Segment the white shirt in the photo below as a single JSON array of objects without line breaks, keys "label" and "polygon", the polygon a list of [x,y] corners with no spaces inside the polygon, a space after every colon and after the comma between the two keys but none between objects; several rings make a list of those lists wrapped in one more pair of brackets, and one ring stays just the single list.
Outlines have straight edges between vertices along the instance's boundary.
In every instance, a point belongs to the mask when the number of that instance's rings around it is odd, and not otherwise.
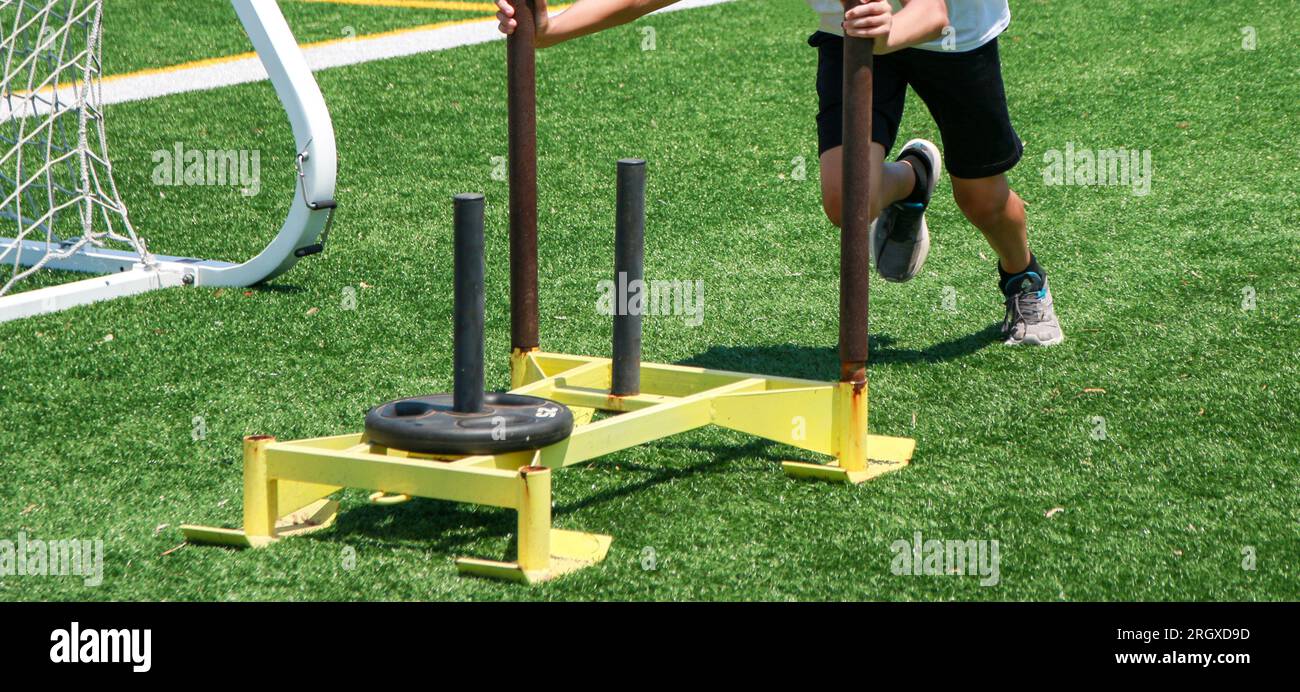
[{"label": "white shirt", "polygon": [[[960,52],[969,51],[981,47],[1001,34],[1010,23],[1010,12],[1008,0],[947,0],[949,25],[939,39],[916,45],[919,49],[935,51]],[[820,30],[843,36],[842,26],[844,10],[840,0],[808,0],[809,5],[820,15]],[[895,12],[901,11],[902,6],[901,0],[890,0]]]}]

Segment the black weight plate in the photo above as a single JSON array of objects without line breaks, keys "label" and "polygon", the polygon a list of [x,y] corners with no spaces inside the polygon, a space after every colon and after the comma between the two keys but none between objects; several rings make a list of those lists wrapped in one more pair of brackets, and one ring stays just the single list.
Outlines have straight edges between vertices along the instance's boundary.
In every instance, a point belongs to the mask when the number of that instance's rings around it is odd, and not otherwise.
[{"label": "black weight plate", "polygon": [[454,412],[452,394],[439,394],[395,400],[372,408],[365,418],[365,436],[367,441],[390,448],[422,453],[454,455],[490,454],[537,449],[568,438],[574,426],[572,413],[566,406],[543,398],[505,393],[486,393],[484,411],[473,413]]}]

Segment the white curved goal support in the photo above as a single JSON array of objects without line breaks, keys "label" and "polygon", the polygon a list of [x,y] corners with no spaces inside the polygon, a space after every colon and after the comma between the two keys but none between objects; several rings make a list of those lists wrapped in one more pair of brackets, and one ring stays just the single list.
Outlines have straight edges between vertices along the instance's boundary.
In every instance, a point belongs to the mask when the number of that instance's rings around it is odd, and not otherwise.
[{"label": "white curved goal support", "polygon": [[[0,0],[0,209],[0,237],[0,259],[0,322],[51,312],[78,305],[174,286],[248,286],[267,281],[289,270],[299,260],[322,251],[335,209],[337,154],[334,132],[327,106],[312,73],[275,0],[231,0],[289,118],[296,145],[296,181],[289,213],[276,237],[257,256],[240,263],[150,253],[141,234],[136,233],[114,183],[104,130],[99,87],[104,0]],[[96,273],[94,278],[20,292],[14,288],[41,269]]]}]

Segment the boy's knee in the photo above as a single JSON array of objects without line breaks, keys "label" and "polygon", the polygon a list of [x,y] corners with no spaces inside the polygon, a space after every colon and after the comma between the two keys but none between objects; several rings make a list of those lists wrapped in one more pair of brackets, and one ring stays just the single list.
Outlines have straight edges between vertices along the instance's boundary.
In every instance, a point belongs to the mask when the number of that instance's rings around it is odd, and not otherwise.
[{"label": "boy's knee", "polygon": [[[843,210],[842,205],[842,197],[838,190],[823,190],[822,199],[823,210],[831,223],[837,227],[842,227]],[[878,195],[872,195],[869,211],[870,219],[874,221],[879,215],[879,208]]]},{"label": "boy's knee", "polygon": [[954,187],[954,197],[958,207],[969,221],[976,226],[982,228],[998,224],[1006,214],[1007,210],[1008,195],[1004,192],[993,189],[962,189]]}]

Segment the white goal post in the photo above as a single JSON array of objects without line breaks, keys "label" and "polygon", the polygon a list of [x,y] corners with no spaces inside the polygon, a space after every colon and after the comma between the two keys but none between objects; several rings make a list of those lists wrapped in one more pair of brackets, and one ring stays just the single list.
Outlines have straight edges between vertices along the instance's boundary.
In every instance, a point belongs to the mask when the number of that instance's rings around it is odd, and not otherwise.
[{"label": "white goal post", "polygon": [[[278,234],[258,255],[241,263],[151,254],[133,226],[113,180],[103,123],[99,86],[104,0],[0,0],[0,193],[0,322],[51,312],[78,305],[174,286],[251,286],[287,272],[298,260],[322,251],[335,208],[337,154],[332,119],[313,75],[275,0],[230,0],[288,115],[296,145],[296,180],[293,203]],[[21,292],[12,291],[23,279],[42,268],[100,274],[93,278]]]}]

